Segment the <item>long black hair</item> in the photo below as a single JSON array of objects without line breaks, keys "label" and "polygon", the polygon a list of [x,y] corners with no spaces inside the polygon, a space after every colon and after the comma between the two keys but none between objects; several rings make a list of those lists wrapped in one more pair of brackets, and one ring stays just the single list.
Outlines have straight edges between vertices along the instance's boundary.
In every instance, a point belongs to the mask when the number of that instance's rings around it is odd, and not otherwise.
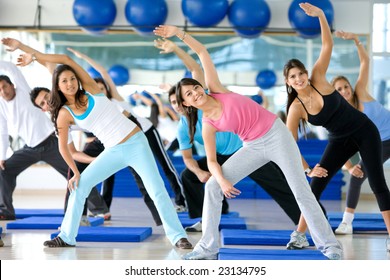
[{"label": "long black hair", "polygon": [[197,80],[190,78],[183,78],[175,85],[177,86],[172,87],[170,91],[172,90],[176,93],[176,97],[178,104],[182,109],[183,107],[183,111],[188,123],[189,129],[190,143],[193,143],[196,130],[196,124],[198,120],[198,109],[194,107],[190,106],[187,106],[183,105],[184,99],[182,98],[181,87],[182,86],[189,85],[193,85],[193,86],[197,85],[203,87]]},{"label": "long black hair", "polygon": [[49,104],[51,116],[51,119],[54,124],[57,134],[58,132],[57,121],[59,112],[62,107],[67,101],[66,97],[64,95],[60,90],[58,85],[59,83],[59,76],[65,71],[71,71],[75,76],[79,84],[79,87],[75,97],[75,102],[76,102],[75,106],[85,106],[87,102],[83,102],[81,97],[85,94],[85,90],[81,88],[80,80],[73,68],[66,64],[58,65],[54,71],[52,79],[52,95]]},{"label": "long black hair", "polygon": [[[308,72],[304,64],[299,60],[295,58],[290,60],[284,65],[283,74],[287,81],[289,72],[292,68],[296,68],[300,69],[304,73],[308,74]],[[286,112],[286,114],[288,117],[289,109],[291,105],[297,97],[298,95],[297,91],[286,83],[287,99]],[[305,126],[307,126],[307,124],[306,120],[302,119],[299,125],[299,130],[302,131],[305,136],[306,136],[306,131]]]}]

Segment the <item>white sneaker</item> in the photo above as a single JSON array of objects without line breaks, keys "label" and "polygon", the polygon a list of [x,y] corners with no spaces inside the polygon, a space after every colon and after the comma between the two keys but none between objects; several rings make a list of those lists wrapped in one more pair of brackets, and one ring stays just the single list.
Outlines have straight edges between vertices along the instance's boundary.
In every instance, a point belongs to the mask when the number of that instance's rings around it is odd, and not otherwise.
[{"label": "white sneaker", "polygon": [[202,232],[202,224],[200,221],[196,223],[189,227],[186,227],[185,230],[187,232]]},{"label": "white sneaker", "polygon": [[207,254],[194,251],[191,252],[186,254],[182,256],[182,259],[185,260],[217,260],[218,258],[218,254]]},{"label": "white sneaker", "polygon": [[334,246],[332,247],[327,248],[324,254],[329,260],[341,260],[343,256],[343,252],[341,248],[335,247]]},{"label": "white sneaker", "polygon": [[287,247],[288,250],[301,249],[302,249],[309,246],[305,233],[297,232],[299,231],[294,231],[290,236],[291,238],[289,242],[286,247]]},{"label": "white sneaker", "polygon": [[335,234],[342,235],[349,235],[353,233],[353,229],[352,224],[348,224],[343,222],[341,223],[340,223],[338,227],[335,231]]}]

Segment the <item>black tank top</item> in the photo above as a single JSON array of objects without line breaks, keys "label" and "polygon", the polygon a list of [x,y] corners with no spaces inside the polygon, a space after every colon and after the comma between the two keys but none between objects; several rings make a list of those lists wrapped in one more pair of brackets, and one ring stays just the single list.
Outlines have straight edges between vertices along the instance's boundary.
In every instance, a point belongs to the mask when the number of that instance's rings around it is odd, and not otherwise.
[{"label": "black tank top", "polygon": [[309,114],[302,101],[297,97],[303,106],[308,115],[308,122],[317,126],[322,126],[328,130],[329,134],[329,138],[335,139],[338,138],[346,137],[352,134],[365,124],[369,119],[365,114],[356,109],[345,100],[336,89],[331,95],[322,95],[312,84],[311,86],[322,96],[324,103],[323,107],[318,114],[314,115]]}]

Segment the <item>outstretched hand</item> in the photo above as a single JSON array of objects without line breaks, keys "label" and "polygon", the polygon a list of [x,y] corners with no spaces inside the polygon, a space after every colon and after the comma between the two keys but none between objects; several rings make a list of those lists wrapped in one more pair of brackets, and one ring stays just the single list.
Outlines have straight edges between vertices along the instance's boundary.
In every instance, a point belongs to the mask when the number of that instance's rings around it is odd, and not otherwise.
[{"label": "outstretched hand", "polygon": [[19,48],[19,47],[21,44],[21,42],[19,40],[7,37],[6,38],[2,38],[1,43],[6,46],[6,51],[8,51],[12,52]]},{"label": "outstretched hand", "polygon": [[159,36],[163,38],[169,38],[174,36],[178,34],[179,30],[180,29],[175,26],[165,25],[161,25],[157,27],[153,31],[156,36]]},{"label": "outstretched hand", "polygon": [[354,40],[357,36],[356,34],[349,32],[340,31],[336,31],[335,33],[336,37],[341,38],[345,40]]},{"label": "outstretched hand", "polygon": [[323,12],[323,10],[307,2],[303,3],[300,3],[299,5],[302,10],[309,16],[314,17],[319,17]]},{"label": "outstretched hand", "polygon": [[175,43],[167,39],[157,39],[155,40],[154,41],[154,46],[159,49],[161,49],[160,54],[165,54],[173,52],[176,45]]},{"label": "outstretched hand", "polygon": [[26,66],[30,64],[32,61],[33,63],[33,54],[25,53],[24,54],[20,54],[18,58],[17,57],[17,61],[16,65],[19,66]]}]

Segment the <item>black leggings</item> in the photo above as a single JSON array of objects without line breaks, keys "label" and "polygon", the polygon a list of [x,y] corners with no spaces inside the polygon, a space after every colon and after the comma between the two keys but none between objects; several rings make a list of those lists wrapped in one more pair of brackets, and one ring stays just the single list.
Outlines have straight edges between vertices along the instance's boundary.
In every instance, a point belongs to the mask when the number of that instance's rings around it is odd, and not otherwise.
[{"label": "black leggings", "polygon": [[[367,173],[364,162],[360,159],[359,163],[361,166],[362,170],[364,174],[362,178],[359,178],[351,175],[349,184],[346,197],[346,207],[354,209],[356,209],[359,199],[362,185],[367,178]],[[382,142],[382,164],[384,164],[390,157],[390,140],[387,140]]]},{"label": "black leggings", "polygon": [[382,145],[377,127],[371,121],[367,121],[359,130],[349,135],[349,136],[337,139],[330,139],[319,164],[328,171],[328,176],[323,178],[313,177],[310,184],[313,192],[318,201],[322,193],[329,182],[336,173],[345,163],[345,162],[357,152],[359,152],[365,164],[366,173],[372,190],[376,197],[379,208],[382,211],[390,210],[390,193],[385,180],[382,159]]}]

